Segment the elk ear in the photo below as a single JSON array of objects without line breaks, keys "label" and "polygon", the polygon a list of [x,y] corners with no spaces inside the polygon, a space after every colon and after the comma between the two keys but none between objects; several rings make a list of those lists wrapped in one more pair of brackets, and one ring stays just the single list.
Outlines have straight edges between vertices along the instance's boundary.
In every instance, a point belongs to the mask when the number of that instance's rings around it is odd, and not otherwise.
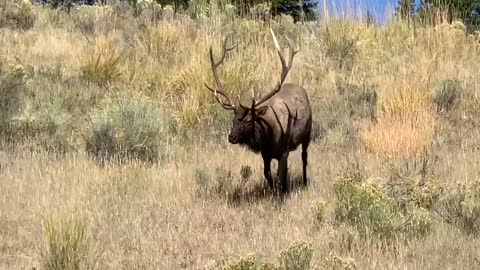
[{"label": "elk ear", "polygon": [[265,115],[268,109],[268,106],[266,106],[256,109],[255,110],[255,115],[257,116],[261,116]]}]

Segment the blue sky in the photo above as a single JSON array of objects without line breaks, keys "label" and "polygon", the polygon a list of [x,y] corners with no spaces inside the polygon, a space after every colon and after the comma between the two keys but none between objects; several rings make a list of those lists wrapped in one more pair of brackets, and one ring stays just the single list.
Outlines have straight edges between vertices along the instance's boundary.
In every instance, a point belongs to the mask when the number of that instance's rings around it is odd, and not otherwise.
[{"label": "blue sky", "polygon": [[334,14],[342,16],[352,15],[352,13],[357,16],[364,13],[368,10],[372,12],[377,22],[384,23],[387,18],[388,13],[389,9],[391,11],[395,7],[399,0],[318,0],[319,3],[318,6],[320,14],[322,14],[324,9],[324,3],[326,3],[330,14]]}]

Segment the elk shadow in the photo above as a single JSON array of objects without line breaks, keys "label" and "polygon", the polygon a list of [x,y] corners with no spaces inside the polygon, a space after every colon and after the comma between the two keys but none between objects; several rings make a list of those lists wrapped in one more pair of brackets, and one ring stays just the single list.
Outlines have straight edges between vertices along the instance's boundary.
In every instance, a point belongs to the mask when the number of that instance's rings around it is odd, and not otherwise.
[{"label": "elk shadow", "polygon": [[276,186],[275,190],[271,190],[266,180],[262,177],[256,178],[252,178],[255,182],[252,186],[245,187],[229,197],[227,201],[230,205],[235,206],[240,206],[253,203],[264,201],[270,201],[279,203],[283,203],[289,196],[291,194],[297,191],[305,190],[309,186],[304,186],[302,173],[294,171],[292,172],[288,171],[289,185],[289,191],[282,196],[279,192],[279,184],[278,179],[276,175],[272,175]]}]

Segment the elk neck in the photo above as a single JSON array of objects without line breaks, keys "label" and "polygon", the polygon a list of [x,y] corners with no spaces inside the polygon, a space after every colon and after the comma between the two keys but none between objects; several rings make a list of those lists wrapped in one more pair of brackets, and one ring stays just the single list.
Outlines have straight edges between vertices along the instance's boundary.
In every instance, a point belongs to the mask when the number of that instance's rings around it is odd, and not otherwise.
[{"label": "elk neck", "polygon": [[271,137],[272,129],[264,119],[260,117],[256,117],[254,120],[252,132],[247,141],[243,143],[246,146],[254,153],[258,153],[268,148],[268,144],[272,141],[268,139]]}]

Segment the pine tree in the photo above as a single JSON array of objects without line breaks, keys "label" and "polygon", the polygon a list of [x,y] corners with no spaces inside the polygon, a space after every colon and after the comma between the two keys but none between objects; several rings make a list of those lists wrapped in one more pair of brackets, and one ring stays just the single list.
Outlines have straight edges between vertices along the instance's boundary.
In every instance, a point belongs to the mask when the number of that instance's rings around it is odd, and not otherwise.
[{"label": "pine tree", "polygon": [[[295,22],[300,21],[302,17],[306,20],[314,20],[316,17],[316,13],[315,11],[318,5],[317,1],[313,0],[301,0],[303,1],[295,0],[272,0],[272,11],[273,15],[287,14],[293,17]],[[299,3],[304,3],[301,7]],[[303,15],[302,12],[302,7],[303,9]]]},{"label": "pine tree", "polygon": [[403,19],[407,19],[411,17],[415,12],[415,5],[414,0],[399,0],[398,7],[397,5],[396,12],[396,16],[398,16]]},{"label": "pine tree", "polygon": [[447,19],[450,23],[454,20],[461,20],[467,23],[471,23],[477,20],[480,12],[480,0],[421,0],[419,10],[423,16],[428,16],[431,12],[431,10],[439,9],[443,10],[447,12]]}]

